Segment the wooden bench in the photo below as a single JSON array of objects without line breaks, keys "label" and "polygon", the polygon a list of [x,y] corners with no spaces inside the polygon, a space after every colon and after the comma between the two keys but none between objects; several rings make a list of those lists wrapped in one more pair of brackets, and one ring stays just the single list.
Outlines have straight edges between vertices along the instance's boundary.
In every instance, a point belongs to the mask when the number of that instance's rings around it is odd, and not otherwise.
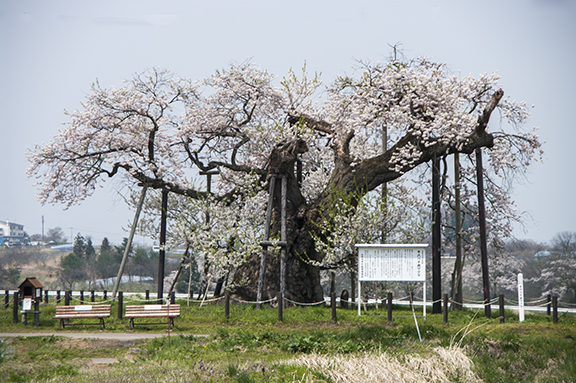
[{"label": "wooden bench", "polygon": [[[139,318],[169,318],[172,326],[174,325],[174,318],[180,316],[180,304],[163,305],[149,304],[147,305],[126,305],[125,313],[124,317],[130,319],[129,325],[129,329],[134,328],[134,319]],[[144,324],[165,324],[166,322],[147,323]]]},{"label": "wooden bench", "polygon": [[[59,329],[65,328],[65,319],[72,319],[95,318],[99,319],[99,327],[101,331],[105,327],[104,318],[110,317],[111,305],[88,305],[66,306],[56,306],[56,313],[53,319],[60,319]],[[91,325],[96,323],[77,323],[77,325]]]}]

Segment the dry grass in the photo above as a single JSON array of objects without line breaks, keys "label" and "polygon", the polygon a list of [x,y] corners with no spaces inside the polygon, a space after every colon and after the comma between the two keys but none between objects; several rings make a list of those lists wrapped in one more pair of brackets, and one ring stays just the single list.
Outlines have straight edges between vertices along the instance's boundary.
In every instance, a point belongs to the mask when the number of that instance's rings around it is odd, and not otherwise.
[{"label": "dry grass", "polygon": [[474,364],[464,353],[462,349],[454,347],[446,348],[433,348],[433,353],[428,355],[415,355],[393,356],[386,353],[378,354],[350,355],[343,356],[339,355],[305,355],[287,362],[289,364],[305,367],[320,373],[336,382],[362,383],[367,382],[394,382],[398,383],[429,382],[452,382],[456,381],[473,383],[482,382],[472,370]]}]

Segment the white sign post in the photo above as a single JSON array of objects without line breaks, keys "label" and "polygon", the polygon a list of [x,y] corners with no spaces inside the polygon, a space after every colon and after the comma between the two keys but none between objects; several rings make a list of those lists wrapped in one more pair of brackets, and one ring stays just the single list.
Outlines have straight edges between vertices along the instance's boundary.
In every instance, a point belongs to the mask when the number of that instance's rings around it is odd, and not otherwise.
[{"label": "white sign post", "polygon": [[356,244],[358,251],[358,314],[360,317],[361,285],[361,281],[391,281],[424,282],[423,295],[424,304],[423,313],[426,318],[426,252],[427,244]]},{"label": "white sign post", "polygon": [[519,272],[518,277],[518,296],[519,316],[519,322],[523,322],[525,318],[524,307],[524,295],[523,278],[523,274]]}]

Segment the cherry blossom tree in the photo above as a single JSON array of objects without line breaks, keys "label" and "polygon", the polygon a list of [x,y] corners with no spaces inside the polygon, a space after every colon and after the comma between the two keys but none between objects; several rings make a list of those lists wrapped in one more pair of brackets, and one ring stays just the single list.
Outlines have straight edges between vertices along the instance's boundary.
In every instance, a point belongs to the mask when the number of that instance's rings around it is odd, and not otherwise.
[{"label": "cherry blossom tree", "polygon": [[[518,123],[526,117],[526,105],[505,99],[496,74],[464,77],[451,74],[445,65],[423,58],[409,62],[360,63],[352,75],[341,77],[325,88],[322,99],[316,97],[323,88],[318,76],[298,75],[291,70],[278,84],[270,73],[250,63],[234,64],[195,84],[158,68],[135,76],[120,88],[103,89],[96,83],[81,110],[71,113],[69,122],[52,141],[30,151],[29,175],[39,178],[40,201],[44,203],[62,203],[68,206],[79,203],[110,177],[121,177],[130,188],[142,186],[163,190],[195,200],[210,200],[214,206],[233,206],[242,211],[247,194],[256,195],[266,189],[270,173],[287,175],[287,295],[292,300],[312,302],[322,299],[318,262],[327,255],[317,247],[319,229],[334,218],[329,214],[344,196],[356,207],[364,196],[384,183],[391,182],[430,160],[434,155],[444,157],[454,153],[471,154],[477,147],[487,147],[499,152],[503,161],[510,148],[524,148],[526,139],[532,143],[527,154],[529,160],[538,147],[537,137],[531,133],[524,136],[506,133],[504,124],[492,134],[486,129],[491,115],[497,107],[505,120]],[[236,292],[246,297],[255,297],[260,253],[254,243],[248,241],[237,247],[243,254],[235,269]],[[198,172],[218,171],[217,183],[209,194],[192,181]],[[278,259],[271,259],[266,276],[267,291],[278,291]],[[231,237],[206,237],[198,241],[220,246],[231,241]],[[244,229],[233,236],[234,244],[242,234],[256,242],[258,237]],[[279,232],[279,209],[274,209],[272,234]],[[388,145],[382,150],[382,128],[386,127]],[[278,189],[273,197],[277,207],[281,195]],[[238,213],[230,221],[246,222]]]},{"label": "cherry blossom tree", "polygon": [[539,283],[543,285],[542,296],[550,294],[557,295],[561,298],[568,297],[572,302],[576,301],[576,232],[570,232],[566,231],[557,234],[552,238],[550,255],[545,256],[545,265],[538,276],[531,279],[532,282]]}]

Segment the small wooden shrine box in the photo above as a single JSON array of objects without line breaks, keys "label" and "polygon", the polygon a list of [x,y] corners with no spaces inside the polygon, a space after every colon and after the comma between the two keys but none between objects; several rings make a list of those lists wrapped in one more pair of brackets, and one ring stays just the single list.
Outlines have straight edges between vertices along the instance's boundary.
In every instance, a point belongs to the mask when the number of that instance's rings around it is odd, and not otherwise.
[{"label": "small wooden shrine box", "polygon": [[31,277],[25,279],[19,286],[19,292],[20,300],[24,301],[25,298],[30,298],[33,302],[37,301],[40,302],[42,297],[42,292],[43,286],[35,277]]}]

